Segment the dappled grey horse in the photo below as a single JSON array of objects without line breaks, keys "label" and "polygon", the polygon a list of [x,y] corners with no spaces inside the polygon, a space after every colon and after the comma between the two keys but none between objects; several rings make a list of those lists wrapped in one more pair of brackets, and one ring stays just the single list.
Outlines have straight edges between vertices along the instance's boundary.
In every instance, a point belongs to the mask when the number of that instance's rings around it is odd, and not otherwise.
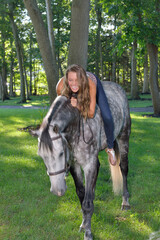
[{"label": "dappled grey horse", "polygon": [[[38,133],[39,138],[38,153],[43,159],[51,182],[51,192],[59,196],[65,195],[66,187],[65,175],[69,168],[75,183],[76,191],[80,201],[83,215],[83,220],[80,229],[85,231],[84,240],[92,240],[91,227],[91,219],[94,207],[93,204],[95,187],[100,164],[98,158],[98,153],[107,147],[105,132],[99,108],[97,106],[94,118],[85,120],[81,117],[78,109],[73,107],[70,103],[70,100],[63,96],[58,96],[53,103],[43,121]],[[128,102],[124,91],[120,86],[112,82],[104,82],[103,85],[108,99],[114,122],[114,126],[115,150],[118,161],[115,167],[110,165],[114,192],[118,193],[123,190],[122,205],[122,209],[129,208],[129,195],[127,185],[128,163],[128,155],[129,139],[131,124]],[[83,175],[85,182],[85,187],[83,183]]]}]

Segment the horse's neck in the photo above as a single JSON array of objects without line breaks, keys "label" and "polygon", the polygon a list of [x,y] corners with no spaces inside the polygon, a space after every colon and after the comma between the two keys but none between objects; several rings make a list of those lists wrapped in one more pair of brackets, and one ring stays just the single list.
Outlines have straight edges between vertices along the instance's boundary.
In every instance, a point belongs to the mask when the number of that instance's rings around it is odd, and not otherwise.
[{"label": "horse's neck", "polygon": [[72,107],[70,103],[67,100],[63,105],[62,104],[58,110],[55,115],[53,115],[52,121],[52,125],[57,125],[61,133],[62,132],[67,132],[68,134],[69,129],[74,129],[76,132],[76,129],[78,124],[79,118],[79,112],[77,108]]},{"label": "horse's neck", "polygon": [[78,110],[77,112],[74,113],[76,114],[73,114],[71,119],[70,120],[64,132],[68,141],[71,145],[76,143],[78,141],[77,139],[79,138],[80,130],[80,115]]}]

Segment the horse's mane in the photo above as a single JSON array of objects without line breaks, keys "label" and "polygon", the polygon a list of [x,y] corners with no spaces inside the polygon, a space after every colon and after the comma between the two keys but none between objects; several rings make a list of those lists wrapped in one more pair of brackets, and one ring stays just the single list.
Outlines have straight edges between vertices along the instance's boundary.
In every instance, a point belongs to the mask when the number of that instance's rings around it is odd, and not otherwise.
[{"label": "horse's mane", "polygon": [[48,133],[49,126],[53,118],[55,119],[58,113],[60,112],[63,119],[67,119],[67,113],[72,112],[75,114],[77,113],[77,109],[76,109],[70,104],[70,100],[63,96],[58,96],[60,97],[57,97],[51,106],[49,111],[48,112],[41,125],[40,129],[42,130],[41,136],[40,149],[41,147],[41,143],[43,143],[46,149],[50,149],[51,152],[52,150],[52,141],[50,137],[49,132]]}]

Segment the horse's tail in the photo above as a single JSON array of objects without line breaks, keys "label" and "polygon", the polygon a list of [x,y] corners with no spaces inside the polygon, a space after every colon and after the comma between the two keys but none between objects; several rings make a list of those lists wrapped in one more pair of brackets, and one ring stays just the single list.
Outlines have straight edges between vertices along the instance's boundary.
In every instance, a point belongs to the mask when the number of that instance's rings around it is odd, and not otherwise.
[{"label": "horse's tail", "polygon": [[112,181],[113,187],[113,192],[117,195],[122,193],[123,189],[123,180],[121,170],[119,165],[120,163],[120,155],[118,145],[116,141],[115,142],[115,152],[117,160],[116,166],[112,166],[110,163],[110,168]]}]

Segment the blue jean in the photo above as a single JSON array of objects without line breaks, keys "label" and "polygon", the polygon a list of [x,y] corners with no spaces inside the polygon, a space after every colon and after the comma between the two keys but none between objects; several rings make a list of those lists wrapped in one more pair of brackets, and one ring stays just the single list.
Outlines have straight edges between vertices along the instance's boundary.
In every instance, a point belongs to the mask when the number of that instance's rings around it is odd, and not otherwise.
[{"label": "blue jean", "polygon": [[114,144],[114,125],[112,116],[108,102],[106,95],[101,82],[98,77],[95,76],[97,80],[97,90],[96,101],[101,111],[102,118],[104,123],[104,128],[107,139],[107,142],[108,148],[113,148]]}]

